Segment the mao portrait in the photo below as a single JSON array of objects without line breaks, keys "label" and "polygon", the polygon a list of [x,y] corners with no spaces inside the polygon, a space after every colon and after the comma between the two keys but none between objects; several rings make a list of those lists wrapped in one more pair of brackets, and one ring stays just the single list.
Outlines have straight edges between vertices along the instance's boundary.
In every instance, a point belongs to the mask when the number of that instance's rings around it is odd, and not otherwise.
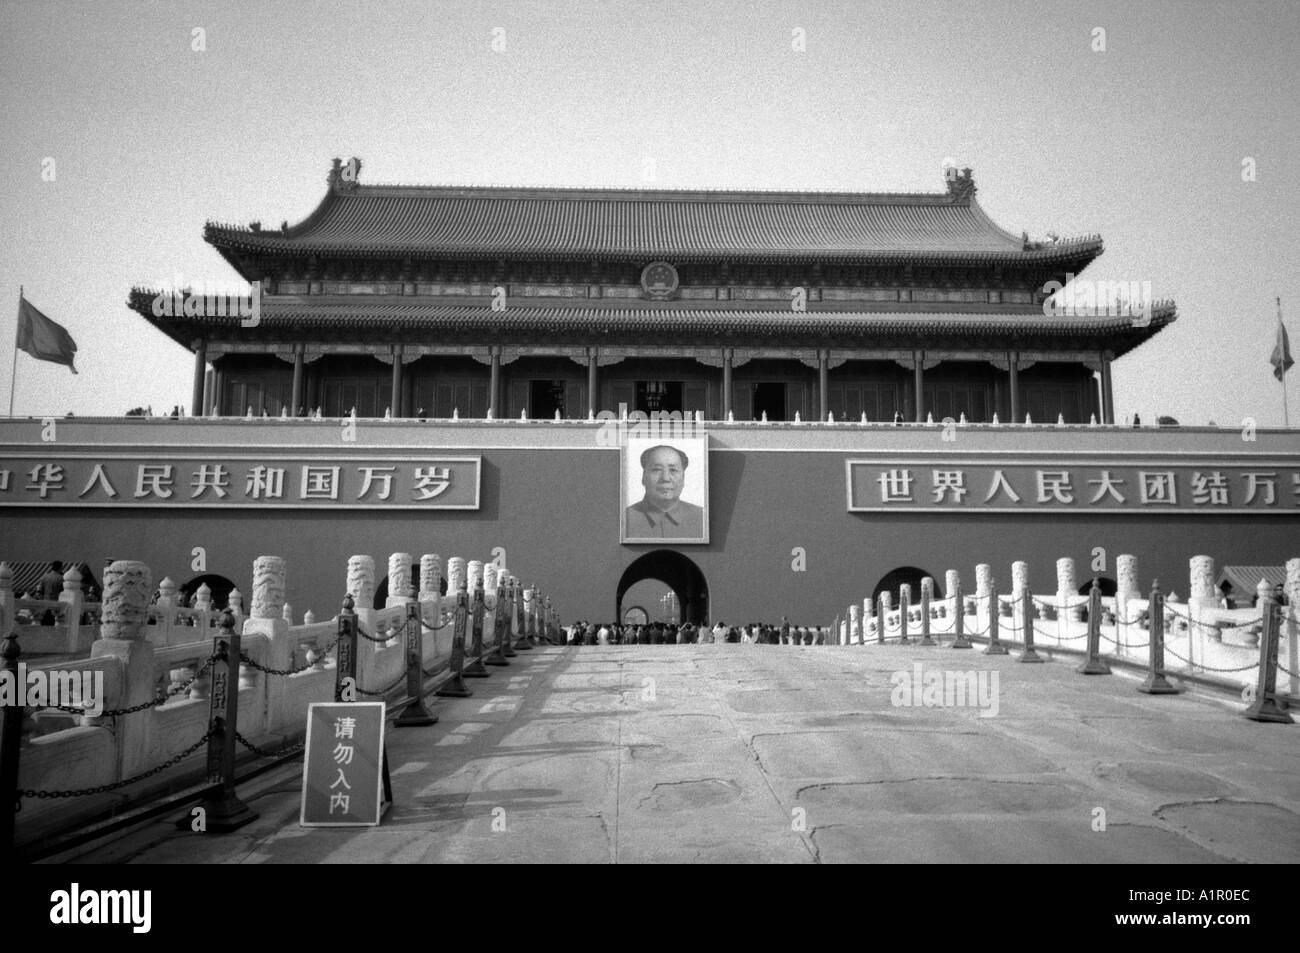
[{"label": "mao portrait", "polygon": [[621,541],[625,543],[671,541],[682,543],[708,543],[707,494],[707,437],[668,440],[630,439],[623,449],[623,516]]}]

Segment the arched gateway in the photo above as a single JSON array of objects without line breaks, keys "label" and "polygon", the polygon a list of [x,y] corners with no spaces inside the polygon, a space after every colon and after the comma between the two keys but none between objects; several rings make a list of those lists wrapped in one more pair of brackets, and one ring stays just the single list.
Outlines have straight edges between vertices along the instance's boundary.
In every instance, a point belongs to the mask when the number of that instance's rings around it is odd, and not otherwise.
[{"label": "arched gateway", "polygon": [[680,620],[698,625],[706,624],[708,620],[708,588],[704,575],[693,561],[681,553],[673,550],[662,549],[645,553],[627,567],[619,582],[616,597],[615,618],[622,619],[623,598],[635,584],[646,579],[658,580],[673,590],[680,607]]}]

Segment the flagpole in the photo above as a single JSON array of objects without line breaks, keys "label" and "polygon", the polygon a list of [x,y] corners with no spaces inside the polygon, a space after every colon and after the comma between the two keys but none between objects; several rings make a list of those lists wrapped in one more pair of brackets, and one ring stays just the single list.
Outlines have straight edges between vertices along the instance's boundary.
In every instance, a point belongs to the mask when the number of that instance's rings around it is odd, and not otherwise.
[{"label": "flagpole", "polygon": [[23,295],[23,286],[20,284],[20,293],[19,312],[16,320],[13,361],[11,372],[11,389],[8,412],[9,417],[13,416],[14,397],[15,393],[19,327],[21,326],[21,318]]},{"label": "flagpole", "polygon": [[[1283,392],[1284,416],[1284,428],[1289,430],[1289,415],[1287,385],[1285,374],[1287,369],[1283,365],[1281,375],[1281,380]],[[1280,327],[1283,327],[1280,300],[1280,295],[1276,297],[1277,306],[1277,314]],[[1283,358],[1285,361],[1285,354]]]}]

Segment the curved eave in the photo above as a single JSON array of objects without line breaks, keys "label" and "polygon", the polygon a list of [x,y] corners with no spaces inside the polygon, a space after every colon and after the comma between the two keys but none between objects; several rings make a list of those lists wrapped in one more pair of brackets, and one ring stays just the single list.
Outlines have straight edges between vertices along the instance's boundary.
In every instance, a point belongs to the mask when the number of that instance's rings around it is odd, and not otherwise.
[{"label": "curved eave", "polygon": [[[1100,239],[1072,244],[1060,244],[1024,251],[974,251],[954,249],[907,249],[860,251],[848,249],[819,250],[806,247],[776,248],[758,250],[746,248],[706,249],[687,252],[666,249],[589,247],[559,250],[542,247],[469,247],[414,245],[373,246],[301,243],[251,232],[223,233],[205,232],[205,239],[223,254],[237,269],[241,269],[240,256],[252,254],[276,258],[388,259],[505,261],[571,261],[585,263],[595,260],[636,263],[665,260],[675,263],[714,263],[736,261],[763,263],[912,264],[1038,265],[1056,263],[1090,262],[1105,250]],[[243,275],[249,281],[261,276]]]},{"label": "curved eave", "polygon": [[675,335],[728,341],[776,337],[790,342],[839,340],[863,345],[874,338],[907,339],[915,342],[992,338],[1013,344],[1022,339],[1046,341],[1087,341],[1120,357],[1177,319],[1173,305],[1157,308],[1146,325],[1127,317],[1050,318],[1034,313],[996,315],[946,312],[893,313],[826,311],[606,308],[585,309],[516,307],[499,313],[481,305],[441,305],[363,302],[319,304],[300,299],[265,303],[261,320],[254,330],[242,327],[238,317],[159,317],[152,314],[152,294],[133,291],[130,307],[183,346],[198,337],[234,340],[277,340],[285,330],[298,341],[304,332],[371,339],[376,331],[410,340],[422,334],[503,343],[511,335],[565,336],[577,340],[642,337],[659,344]]}]

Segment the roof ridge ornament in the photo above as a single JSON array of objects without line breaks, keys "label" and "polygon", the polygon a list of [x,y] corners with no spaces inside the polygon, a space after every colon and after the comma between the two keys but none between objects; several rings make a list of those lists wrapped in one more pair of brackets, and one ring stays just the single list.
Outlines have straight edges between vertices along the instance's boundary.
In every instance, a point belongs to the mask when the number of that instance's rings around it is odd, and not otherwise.
[{"label": "roof ridge ornament", "polygon": [[972,169],[969,167],[959,170],[954,166],[945,168],[944,173],[949,195],[954,202],[971,201],[976,191],[976,187],[973,180]]},{"label": "roof ridge ornament", "polygon": [[355,190],[359,184],[359,177],[362,166],[362,160],[354,156],[349,159],[346,164],[337,156],[332,161],[332,167],[327,179],[329,186],[333,192],[349,192]]}]

